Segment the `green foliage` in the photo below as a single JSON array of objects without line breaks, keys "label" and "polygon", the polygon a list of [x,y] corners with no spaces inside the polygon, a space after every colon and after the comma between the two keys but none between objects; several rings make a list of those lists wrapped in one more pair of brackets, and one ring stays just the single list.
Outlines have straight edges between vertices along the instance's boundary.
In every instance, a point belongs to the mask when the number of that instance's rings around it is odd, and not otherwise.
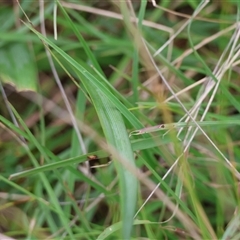
[{"label": "green foliage", "polygon": [[[1,83],[0,132],[1,169],[0,180],[0,234],[17,239],[218,239],[239,239],[239,192],[238,188],[240,151],[239,146],[239,113],[240,109],[239,92],[239,30],[236,23],[239,19],[236,1],[218,2],[177,1],[172,4],[168,1],[160,1],[162,5],[154,5],[154,1],[79,1],[75,2],[43,1],[31,1],[23,0],[20,4],[0,3],[0,79]],[[100,163],[102,159],[110,162]]]}]

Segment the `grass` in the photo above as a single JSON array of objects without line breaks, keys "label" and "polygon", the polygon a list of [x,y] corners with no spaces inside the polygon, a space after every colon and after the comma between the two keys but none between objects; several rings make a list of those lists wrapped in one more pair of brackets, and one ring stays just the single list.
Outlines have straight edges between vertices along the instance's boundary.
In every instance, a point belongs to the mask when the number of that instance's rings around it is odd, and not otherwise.
[{"label": "grass", "polygon": [[[235,2],[178,1],[173,4],[168,0],[157,4],[153,1],[92,1],[40,2],[23,0],[20,5],[16,0],[11,4],[1,3],[0,16],[3,23],[0,27],[0,65],[1,95],[0,126],[1,139],[0,212],[0,238],[16,239],[239,239],[239,197],[238,182],[240,178],[239,167],[239,113],[240,109],[239,92],[239,5]],[[91,162],[94,157],[100,160],[111,159],[111,162],[97,163],[97,168],[92,168]]]}]

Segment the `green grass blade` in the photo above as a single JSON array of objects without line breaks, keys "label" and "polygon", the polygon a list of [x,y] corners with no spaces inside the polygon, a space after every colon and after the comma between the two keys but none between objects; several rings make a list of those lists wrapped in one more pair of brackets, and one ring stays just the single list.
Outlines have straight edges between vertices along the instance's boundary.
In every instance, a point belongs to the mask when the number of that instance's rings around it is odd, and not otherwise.
[{"label": "green grass blade", "polygon": [[[63,226],[67,227],[66,228],[66,230],[71,238],[72,240],[73,238],[73,234],[71,229],[68,224],[67,218],[64,217],[64,213],[60,206],[59,205],[58,199],[57,199],[55,194],[44,173],[39,173],[40,178],[50,198],[52,203],[60,214],[59,216],[62,222]],[[47,159],[49,159],[49,157],[45,150],[38,142],[19,115],[16,110],[12,106],[12,110],[19,122],[23,127],[28,136],[29,140],[30,141],[37,147],[43,156]],[[40,165],[39,164],[32,153],[29,150],[28,153],[35,167],[37,167]]]},{"label": "green grass blade", "polygon": [[27,25],[42,41],[46,43],[50,46],[54,48],[56,52],[57,52],[73,67],[84,75],[86,79],[92,83],[95,88],[99,89],[104,93],[102,94],[106,95],[115,106],[122,114],[125,118],[127,118],[129,122],[134,126],[132,127],[138,128],[143,127],[141,123],[127,108],[116,98],[114,94],[109,91],[99,80],[83,67],[71,57],[62,50],[52,42],[37,31],[30,26]]},{"label": "green grass blade", "polygon": [[[116,149],[122,157],[128,160],[129,164],[135,165],[133,153],[128,135],[121,115],[117,109],[112,103],[100,90],[93,86],[90,82],[85,79],[84,84],[92,99],[92,101],[98,114],[104,133],[108,143]],[[135,209],[137,196],[137,180],[135,176],[126,169],[116,160],[114,160],[115,166],[118,174],[120,187],[121,209],[122,219],[123,223],[122,234],[123,239],[130,239],[132,227],[133,217],[135,213]]]}]

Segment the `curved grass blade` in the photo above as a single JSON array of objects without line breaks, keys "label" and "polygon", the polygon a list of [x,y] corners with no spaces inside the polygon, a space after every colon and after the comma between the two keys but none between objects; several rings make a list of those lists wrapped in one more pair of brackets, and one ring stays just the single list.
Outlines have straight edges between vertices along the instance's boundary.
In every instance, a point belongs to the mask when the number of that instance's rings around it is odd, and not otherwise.
[{"label": "curved grass blade", "polygon": [[[108,143],[116,149],[123,158],[128,160],[129,164],[135,165],[133,152],[127,132],[120,112],[118,110],[106,96],[100,90],[96,88],[86,79],[82,78],[86,89],[87,89],[97,112],[106,138]],[[136,177],[125,168],[115,159],[114,163],[119,177],[120,192],[121,206],[121,212],[123,225],[122,230],[122,239],[130,239],[132,228],[133,217],[135,213],[135,209],[137,197],[137,191],[138,185]]]}]

